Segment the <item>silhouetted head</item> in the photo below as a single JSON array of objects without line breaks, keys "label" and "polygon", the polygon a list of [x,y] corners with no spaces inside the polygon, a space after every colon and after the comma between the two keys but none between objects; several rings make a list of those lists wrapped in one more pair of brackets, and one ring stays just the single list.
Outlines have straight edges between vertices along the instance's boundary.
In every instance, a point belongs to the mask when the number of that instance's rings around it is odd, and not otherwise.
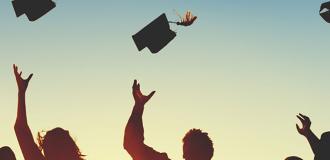
[{"label": "silhouetted head", "polygon": [[289,156],[291,157],[288,157],[284,160],[304,160],[300,158],[301,157],[293,156]]},{"label": "silhouetted head", "polygon": [[6,146],[2,147],[0,149],[0,160],[16,160],[15,154],[14,153],[11,149],[10,147]]},{"label": "silhouetted head", "polygon": [[318,149],[316,153],[315,154],[314,160],[329,160],[330,158],[330,132],[326,132],[324,133],[323,133],[320,140],[320,144]]},{"label": "silhouetted head", "polygon": [[214,149],[212,140],[209,138],[208,133],[204,132],[203,132],[199,129],[191,129],[185,136],[183,139],[183,158],[186,160],[211,160],[211,159],[213,156]]},{"label": "silhouetted head", "polygon": [[46,159],[49,160],[83,160],[83,156],[80,151],[74,140],[73,140],[68,131],[61,128],[55,128],[45,133],[47,134],[43,137],[42,137],[39,132],[38,137],[39,147],[42,152],[43,152]]}]

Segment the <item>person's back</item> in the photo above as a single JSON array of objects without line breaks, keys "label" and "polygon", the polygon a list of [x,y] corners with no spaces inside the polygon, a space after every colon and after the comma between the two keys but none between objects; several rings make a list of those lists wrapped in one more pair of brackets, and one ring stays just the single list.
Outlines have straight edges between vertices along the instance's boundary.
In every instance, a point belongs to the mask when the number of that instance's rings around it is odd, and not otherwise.
[{"label": "person's back", "polygon": [[16,160],[15,154],[14,153],[11,149],[10,147],[6,146],[2,147],[0,149],[0,160]]},{"label": "person's back", "polygon": [[323,133],[320,140],[318,149],[315,154],[314,160],[330,160],[330,132],[327,132]]}]

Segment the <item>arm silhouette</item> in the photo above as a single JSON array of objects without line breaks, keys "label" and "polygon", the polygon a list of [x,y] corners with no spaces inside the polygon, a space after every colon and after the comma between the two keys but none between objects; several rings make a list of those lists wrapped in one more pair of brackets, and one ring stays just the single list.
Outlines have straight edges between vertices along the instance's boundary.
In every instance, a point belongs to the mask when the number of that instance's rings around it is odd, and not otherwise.
[{"label": "arm silhouette", "polygon": [[302,125],[302,127],[301,129],[297,123],[296,126],[297,130],[301,135],[305,136],[309,143],[314,154],[316,154],[319,146],[320,141],[318,137],[314,134],[310,128],[311,124],[310,118],[302,114],[300,114],[296,117],[301,121]]},{"label": "arm silhouette", "polygon": [[34,141],[32,134],[27,122],[26,108],[25,99],[25,93],[28,86],[28,84],[33,75],[31,73],[27,79],[23,79],[21,75],[22,75],[22,72],[18,73],[18,67],[15,65],[13,65],[14,72],[18,88],[18,105],[17,116],[14,128],[19,144],[25,160],[44,160],[44,158],[41,152],[38,148],[38,147]]},{"label": "arm silhouette", "polygon": [[153,95],[154,95],[155,91],[151,92],[148,96],[143,95],[140,90],[140,83],[139,85],[135,79],[132,89],[133,91],[133,95],[135,102],[132,113],[125,128],[124,145],[125,150],[127,151],[134,160],[169,160],[166,153],[160,153],[156,151],[152,148],[144,144],[144,131],[142,117],[144,109],[144,105],[148,102]]}]

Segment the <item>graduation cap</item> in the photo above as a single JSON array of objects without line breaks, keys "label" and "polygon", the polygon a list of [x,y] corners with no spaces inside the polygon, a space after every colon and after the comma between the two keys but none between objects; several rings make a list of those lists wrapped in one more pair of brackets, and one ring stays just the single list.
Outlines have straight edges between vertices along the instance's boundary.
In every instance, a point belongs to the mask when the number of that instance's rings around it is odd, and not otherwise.
[{"label": "graduation cap", "polygon": [[30,21],[34,21],[38,19],[44,15],[52,9],[55,8],[56,4],[51,0],[13,0],[12,3],[13,7],[15,11],[16,16],[18,17],[24,14],[26,14],[26,15]]},{"label": "graduation cap", "polygon": [[132,37],[139,51],[140,51],[146,47],[153,53],[157,53],[158,52],[163,48],[172,40],[173,40],[176,35],[176,33],[170,29],[169,23],[165,14],[164,13],[161,15],[137,33],[134,35]]},{"label": "graduation cap", "polygon": [[319,13],[320,11],[320,15],[326,22],[330,23],[330,2],[326,2],[326,3],[321,4],[320,10]]}]

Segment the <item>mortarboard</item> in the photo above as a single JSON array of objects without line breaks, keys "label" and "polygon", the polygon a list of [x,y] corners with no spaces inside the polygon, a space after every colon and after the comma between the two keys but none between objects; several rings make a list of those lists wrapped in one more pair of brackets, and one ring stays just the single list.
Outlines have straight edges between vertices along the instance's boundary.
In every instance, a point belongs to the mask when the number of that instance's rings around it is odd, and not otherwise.
[{"label": "mortarboard", "polygon": [[330,23],[330,2],[325,2],[327,3],[323,3],[320,8],[320,15],[326,22]]},{"label": "mortarboard", "polygon": [[140,51],[146,47],[153,53],[157,53],[158,52],[163,48],[172,40],[173,40],[176,35],[176,33],[170,29],[169,23],[167,19],[165,14],[164,13],[158,17],[137,33],[134,35],[132,37],[139,51]]},{"label": "mortarboard", "polygon": [[49,0],[13,0],[12,3],[13,7],[15,11],[16,16],[18,17],[24,14],[26,14],[26,15],[30,21],[34,21],[38,19],[44,15],[52,9],[55,8],[56,4],[53,1]]}]

